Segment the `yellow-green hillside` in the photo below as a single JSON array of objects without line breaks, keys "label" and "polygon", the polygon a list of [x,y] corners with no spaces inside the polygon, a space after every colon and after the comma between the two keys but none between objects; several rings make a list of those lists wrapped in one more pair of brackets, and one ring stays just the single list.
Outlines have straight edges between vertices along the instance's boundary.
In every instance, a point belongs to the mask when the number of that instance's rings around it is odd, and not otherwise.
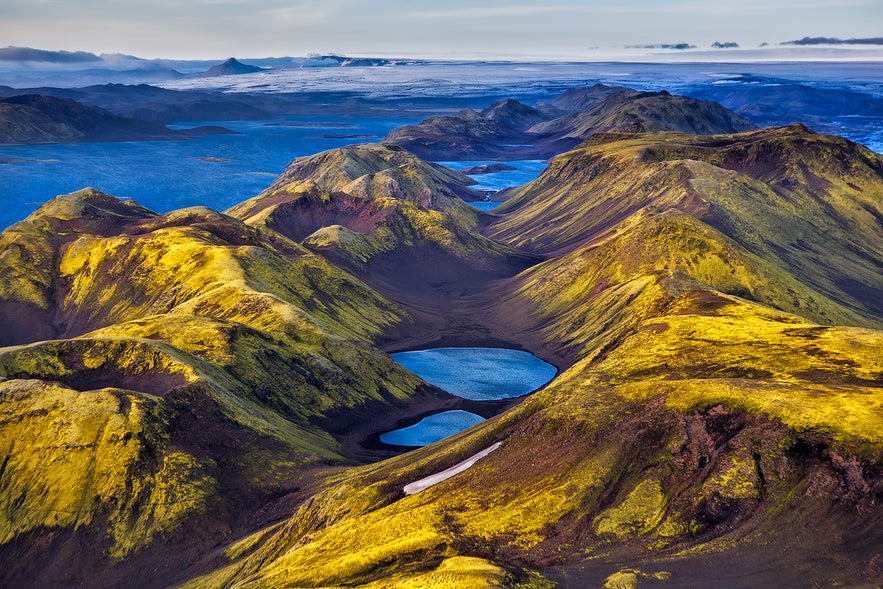
[{"label": "yellow-green hillside", "polygon": [[[248,556],[232,559],[229,568],[203,580],[206,586],[270,587],[286,584],[315,587],[389,582],[405,574],[414,577],[457,555],[491,559],[516,578],[530,579],[523,567],[555,573],[557,563],[628,553],[633,561],[690,561],[735,548],[763,551],[762,532],[789,525],[799,534],[817,516],[827,517],[832,536],[853,531],[863,553],[854,555],[848,569],[823,571],[829,581],[869,579],[874,569],[864,560],[874,548],[868,529],[882,520],[873,495],[883,482],[880,477],[883,364],[883,333],[853,328],[824,328],[783,313],[713,291],[697,290],[678,295],[666,313],[639,322],[629,335],[575,364],[547,387],[511,411],[438,445],[352,472],[302,506],[289,522]],[[402,496],[403,485],[446,467],[500,440],[503,446],[460,475],[411,496]],[[826,540],[791,550],[781,546],[783,567],[825,556]]]},{"label": "yellow-green hillside", "polygon": [[[875,154],[843,140],[791,127],[706,138],[675,134],[598,136],[558,158],[489,220],[461,202],[462,178],[395,148],[356,146],[297,160],[267,191],[223,214],[200,208],[159,215],[90,190],[61,197],[0,236],[0,409],[0,561],[0,584],[248,588],[295,587],[569,587],[635,585],[776,587],[799,578],[805,585],[872,587],[883,575],[883,312],[878,294],[883,292],[883,163]],[[367,435],[441,408],[451,400],[401,369],[381,350],[439,341],[469,345],[483,340],[512,342],[556,362],[562,370],[550,384],[505,412],[436,444],[367,465],[352,459],[390,456],[389,449],[369,449]],[[487,450],[492,451],[460,473],[411,495],[404,487]]]},{"label": "yellow-green hillside", "polygon": [[[184,531],[195,524],[228,535],[241,524],[240,517],[303,485],[317,465],[343,463],[348,452],[332,434],[343,435],[394,408],[406,407],[421,384],[370,344],[387,329],[410,318],[363,283],[278,234],[266,232],[206,209],[189,209],[160,216],[88,189],[54,200],[0,237],[14,255],[3,256],[5,309],[32,308],[44,327],[31,330],[12,313],[2,314],[3,328],[16,345],[0,349],[3,419],[0,535],[7,546],[28,547],[44,529],[77,534],[96,548],[81,556],[91,563],[105,558],[138,560],[159,536],[165,546],[185,545],[179,557],[192,559],[206,548],[191,546]],[[51,549],[33,562],[35,568],[54,554]],[[59,546],[61,554],[77,555]]]},{"label": "yellow-green hillside", "polygon": [[515,251],[480,235],[477,231],[479,213],[460,198],[479,199],[468,187],[473,181],[460,173],[422,160],[400,148],[367,144],[351,146],[293,160],[275,182],[258,196],[230,209],[229,214],[251,225],[270,228],[346,264],[357,272],[364,263],[376,257],[387,258],[392,251],[401,261],[420,250],[426,254],[452,257],[462,265],[489,270],[518,257]]},{"label": "yellow-green hillside", "polygon": [[602,237],[605,232],[639,211],[679,210],[713,227],[755,255],[797,277],[799,281],[845,307],[869,325],[880,325],[883,278],[879,265],[883,255],[883,236],[878,227],[883,214],[883,161],[869,150],[843,139],[813,133],[800,125],[727,136],[702,137],[666,134],[596,136],[572,152],[559,156],[536,181],[522,188],[500,208],[502,215],[490,229],[490,234],[508,243],[537,252],[564,252]]}]

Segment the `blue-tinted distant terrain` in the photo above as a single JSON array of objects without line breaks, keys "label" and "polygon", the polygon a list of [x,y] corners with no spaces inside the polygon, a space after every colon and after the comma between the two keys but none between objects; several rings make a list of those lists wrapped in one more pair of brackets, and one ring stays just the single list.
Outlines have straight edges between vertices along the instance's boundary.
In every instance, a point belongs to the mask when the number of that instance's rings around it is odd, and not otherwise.
[{"label": "blue-tinted distant terrain", "polygon": [[[20,220],[53,196],[90,186],[115,195],[129,197],[158,212],[199,204],[222,210],[263,190],[291,159],[348,144],[378,141],[392,129],[434,115],[451,114],[466,106],[478,109],[507,96],[538,107],[547,104],[568,89],[601,83],[644,91],[662,90],[719,102],[761,127],[800,122],[820,132],[838,134],[883,152],[883,74],[876,64],[848,63],[734,64],[436,63],[432,62],[376,63],[368,61],[344,67],[280,68],[245,75],[167,79],[157,84],[173,90],[205,91],[226,101],[223,106],[189,100],[186,105],[165,104],[146,114],[139,103],[125,105],[96,91],[74,97],[113,111],[116,104],[121,115],[159,119],[177,129],[209,124],[222,126],[240,133],[169,142],[88,143],[0,147],[0,227]],[[478,190],[492,191],[529,181],[542,165],[517,165],[520,171],[478,176]],[[201,112],[236,112],[253,120],[209,120],[195,115]],[[22,90],[2,87],[0,94],[8,97]],[[177,94],[166,92],[161,100],[173,103]],[[194,118],[174,120],[176,113]]]}]

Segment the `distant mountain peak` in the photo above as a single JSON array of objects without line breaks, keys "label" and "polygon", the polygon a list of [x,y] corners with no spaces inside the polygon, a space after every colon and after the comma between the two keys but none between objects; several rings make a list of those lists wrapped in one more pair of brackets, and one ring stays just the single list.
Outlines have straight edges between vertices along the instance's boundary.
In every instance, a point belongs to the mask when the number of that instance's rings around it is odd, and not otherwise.
[{"label": "distant mountain peak", "polygon": [[217,65],[213,66],[200,75],[202,77],[213,77],[229,75],[235,75],[260,72],[263,68],[240,62],[235,58],[231,57],[222,63]]}]

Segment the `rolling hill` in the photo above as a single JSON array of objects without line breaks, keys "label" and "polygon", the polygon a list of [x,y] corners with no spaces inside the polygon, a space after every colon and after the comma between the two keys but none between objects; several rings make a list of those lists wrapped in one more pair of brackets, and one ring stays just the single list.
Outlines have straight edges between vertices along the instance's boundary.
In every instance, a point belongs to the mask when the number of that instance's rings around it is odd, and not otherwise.
[{"label": "rolling hill", "polygon": [[82,105],[70,99],[62,99],[40,95],[21,95],[0,99],[0,144],[31,144],[114,141],[145,141],[186,139],[201,134],[233,133],[228,130],[218,127],[203,127],[182,131],[174,131],[162,125],[113,115],[101,109]]},{"label": "rolling hill", "polygon": [[638,133],[661,131],[707,134],[738,132],[753,128],[751,123],[716,103],[672,95],[665,91],[644,93],[626,89],[597,85],[589,88],[569,90],[550,102],[534,108],[506,98],[478,112],[467,108],[454,115],[429,118],[416,125],[404,126],[389,133],[381,143],[401,147],[421,157],[432,160],[509,159],[547,158],[569,150],[595,133],[610,132]]},{"label": "rolling hill", "polygon": [[[189,587],[698,587],[779,587],[798,578],[807,585],[873,586],[883,576],[883,320],[882,159],[858,145],[797,126],[706,135],[642,131],[646,120],[677,121],[685,106],[734,126],[726,111],[663,94],[624,96],[599,90],[592,107],[619,100],[622,116],[641,123],[624,132],[596,133],[551,161],[547,170],[490,215],[471,209],[469,178],[390,145],[352,146],[294,160],[263,193],[221,214],[202,207],[160,214],[91,190],[58,197],[0,236],[0,433],[0,585]],[[477,426],[419,450],[399,454],[362,443],[401,419],[452,406],[452,398],[400,368],[382,351],[445,344],[489,344],[525,348],[561,369],[548,386]],[[527,130],[552,111],[503,102],[479,114],[480,122]],[[465,461],[470,467],[434,485],[425,480]]]}]

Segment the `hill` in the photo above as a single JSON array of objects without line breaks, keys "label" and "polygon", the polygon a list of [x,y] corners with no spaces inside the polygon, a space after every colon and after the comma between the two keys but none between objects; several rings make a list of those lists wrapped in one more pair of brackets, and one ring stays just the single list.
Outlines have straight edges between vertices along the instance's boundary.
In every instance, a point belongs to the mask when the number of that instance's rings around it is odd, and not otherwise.
[{"label": "hill", "polygon": [[[0,585],[247,587],[563,586],[778,587],[797,578],[808,585],[874,586],[883,572],[883,334],[882,283],[883,159],[851,142],[794,126],[729,134],[599,133],[552,160],[545,171],[490,216],[468,207],[469,178],[391,146],[356,145],[294,160],[263,193],[221,214],[202,207],[160,214],[91,190],[59,197],[0,235],[0,426]],[[382,350],[487,343],[525,348],[561,369],[549,385],[467,431],[409,453],[365,446],[365,438],[410,419],[455,406],[455,401],[397,366]],[[503,102],[481,119],[528,129],[539,111]],[[661,110],[640,120],[674,120],[661,104],[687,104],[666,95],[643,96]]]},{"label": "hill", "polygon": [[407,326],[408,337],[439,339],[461,321],[450,305],[469,293],[484,292],[488,284],[503,277],[511,277],[536,259],[480,234],[481,214],[461,199],[477,200],[479,196],[468,187],[475,181],[448,168],[426,162],[399,148],[366,143],[293,160],[277,180],[260,195],[230,209],[227,213],[249,224],[278,232],[349,270],[408,311],[417,324]]},{"label": "hill", "polygon": [[[883,334],[875,297],[824,288],[820,276],[835,267],[862,283],[874,278],[867,267],[883,262],[877,222],[883,190],[880,158],[854,144],[793,127],[714,137],[661,134],[600,136],[553,161],[548,172],[515,196],[489,234],[546,254],[548,259],[497,285],[482,300],[486,311],[516,338],[565,367],[553,382],[511,410],[438,444],[376,464],[349,470],[262,539],[252,552],[224,560],[226,567],[196,578],[191,586],[355,585],[376,587],[417,584],[464,586],[578,587],[647,581],[662,586],[775,587],[797,575],[808,584],[872,585],[879,576],[883,440],[879,434],[883,378]],[[475,456],[464,472],[415,492],[415,483]],[[805,240],[796,248],[784,218],[811,200],[816,204],[796,219]],[[812,243],[848,225],[852,236],[839,246]],[[740,200],[760,208],[740,226],[734,219]],[[825,260],[797,264],[798,251]],[[858,189],[843,183],[843,170],[848,170]],[[757,240],[748,239],[748,226],[756,227]],[[783,212],[760,224],[777,207]]]},{"label": "hill", "polygon": [[84,106],[72,100],[39,95],[20,95],[0,100],[0,144],[29,144],[85,142],[170,140],[184,139],[207,133],[232,133],[219,127],[191,129],[186,132],[174,131],[162,125],[113,115],[101,109]]},{"label": "hill", "polygon": [[[407,319],[405,313],[358,280],[279,235],[257,230],[207,209],[188,209],[162,215],[90,190],[57,198],[2,234],[0,332],[7,348],[0,348],[4,473],[0,502],[5,507],[0,523],[3,561],[26,554],[28,565],[3,573],[4,585],[26,579],[41,584],[60,575],[77,584],[116,585],[130,581],[105,563],[105,558],[126,559],[130,571],[160,558],[185,566],[204,553],[204,545],[189,532],[195,528],[224,537],[255,523],[240,519],[246,515],[270,521],[300,487],[309,487],[317,468],[350,460],[359,452],[344,439],[374,422],[394,419],[418,398],[431,404],[450,398],[423,385],[370,345],[385,328]],[[178,572],[172,567],[152,583],[167,584]],[[46,527],[63,531],[42,541]],[[162,549],[144,551],[162,536]]]},{"label": "hill", "polygon": [[490,229],[491,236],[538,253],[563,252],[588,244],[639,210],[664,210],[673,208],[693,216],[736,241],[742,248],[800,277],[802,281],[868,319],[879,317],[883,310],[878,303],[883,288],[877,263],[883,256],[883,244],[877,229],[881,215],[878,187],[882,168],[879,157],[861,146],[842,139],[816,134],[799,125],[735,135],[708,137],[659,134],[635,136],[601,135],[589,140],[578,149],[556,158],[537,180],[518,191],[500,209],[503,215]]},{"label": "hill", "polygon": [[593,134],[604,132],[636,133],[662,131],[708,134],[736,132],[753,128],[752,124],[716,103],[671,95],[667,92],[643,93],[626,89],[597,85],[586,89],[572,89],[536,109],[508,98],[477,112],[468,108],[454,115],[429,118],[416,125],[402,127],[391,132],[382,140],[382,144],[399,146],[421,157],[433,160],[510,159],[548,158],[568,150]]},{"label": "hill", "polygon": [[401,127],[392,131],[382,140],[382,144],[398,146],[426,159],[435,160],[466,160],[479,158],[526,159],[538,150],[526,138],[526,129],[535,124],[553,117],[547,114],[511,99],[504,99],[481,110],[465,109],[453,115],[432,117],[417,124]]},{"label": "hill", "polygon": [[234,58],[230,58],[220,64],[215,65],[199,75],[202,77],[212,77],[232,75],[237,75],[253,73],[263,71],[263,68],[243,63]]}]

